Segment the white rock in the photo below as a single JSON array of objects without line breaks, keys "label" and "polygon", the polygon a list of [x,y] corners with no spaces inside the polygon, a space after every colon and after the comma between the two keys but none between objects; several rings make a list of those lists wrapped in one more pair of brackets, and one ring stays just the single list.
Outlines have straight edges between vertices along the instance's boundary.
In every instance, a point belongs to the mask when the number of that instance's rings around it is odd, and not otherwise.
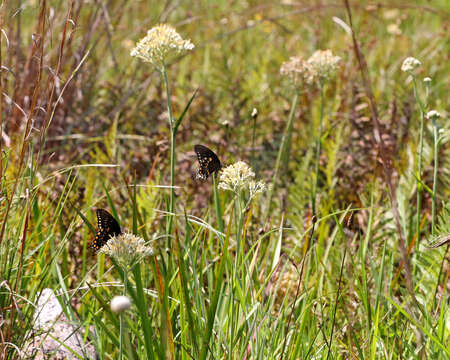
[{"label": "white rock", "polygon": [[[24,347],[25,358],[30,357],[36,360],[52,359],[59,360],[63,360],[96,359],[95,349],[91,344],[83,342],[83,327],[70,322],[65,315],[62,307],[52,289],[45,288],[38,297],[34,318],[34,331],[30,334],[29,339]],[[71,352],[78,354],[78,357]],[[68,348],[73,350],[69,352]]]}]

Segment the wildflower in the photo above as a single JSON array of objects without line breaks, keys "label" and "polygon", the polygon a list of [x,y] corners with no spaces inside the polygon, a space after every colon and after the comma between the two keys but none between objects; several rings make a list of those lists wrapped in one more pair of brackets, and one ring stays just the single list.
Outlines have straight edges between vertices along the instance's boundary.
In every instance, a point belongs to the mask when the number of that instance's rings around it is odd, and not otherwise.
[{"label": "wildflower", "polygon": [[153,255],[153,250],[150,246],[146,245],[144,239],[129,233],[123,233],[108,240],[107,244],[102,247],[100,251],[113,258],[117,261],[122,268],[126,269],[134,267],[138,263],[145,257]]},{"label": "wildflower", "polygon": [[402,32],[398,24],[396,23],[392,23],[387,26],[387,32],[392,35],[401,35]]},{"label": "wildflower", "polygon": [[421,62],[415,58],[411,57],[407,57],[404,61],[401,67],[401,70],[404,72],[411,72],[417,68],[421,65]]},{"label": "wildflower", "polygon": [[131,52],[130,55],[141,59],[146,62],[150,62],[160,69],[168,55],[181,53],[188,50],[192,50],[194,47],[193,43],[189,40],[185,40],[178,34],[174,28],[169,25],[164,24],[160,24],[147,31],[147,35],[139,41]]},{"label": "wildflower", "polygon": [[441,116],[441,114],[439,112],[435,110],[433,110],[429,111],[426,115],[426,117],[430,120],[434,121],[438,120]]},{"label": "wildflower", "polygon": [[253,108],[251,115],[251,116],[253,119],[257,118],[258,114],[258,110],[255,108]]},{"label": "wildflower", "polygon": [[220,176],[220,181],[218,187],[221,189],[232,191],[236,194],[240,194],[241,191],[248,190],[249,196],[250,201],[255,195],[264,191],[266,187],[264,182],[262,181],[255,182],[254,180],[255,174],[249,166],[244,162],[240,161],[223,169]]},{"label": "wildflower", "polygon": [[111,311],[115,313],[122,312],[129,309],[131,306],[131,300],[126,296],[115,296],[111,301],[110,305]]},{"label": "wildflower", "polygon": [[307,82],[311,84],[317,79],[321,81],[325,80],[333,76],[338,67],[341,60],[340,56],[334,56],[331,50],[316,50],[313,54],[307,61],[308,67],[308,75]]},{"label": "wildflower", "polygon": [[423,80],[426,85],[430,84],[432,81],[433,80],[429,77],[425,77],[424,80]]},{"label": "wildflower", "polygon": [[249,182],[255,177],[255,173],[251,169],[245,162],[240,161],[227,167],[222,170],[220,177],[220,181],[218,187],[222,189],[237,192],[248,186]]},{"label": "wildflower", "polygon": [[383,17],[388,20],[390,20],[397,19],[399,16],[399,10],[397,9],[389,9],[384,12]]},{"label": "wildflower", "polygon": [[249,190],[250,198],[253,198],[255,195],[264,191],[266,187],[265,183],[262,181],[254,182],[256,181],[250,181],[248,186]]},{"label": "wildflower", "polygon": [[286,76],[292,81],[294,85],[299,85],[308,78],[308,72],[309,74],[308,65],[301,57],[290,57],[289,61],[283,63],[280,69],[281,75]]}]

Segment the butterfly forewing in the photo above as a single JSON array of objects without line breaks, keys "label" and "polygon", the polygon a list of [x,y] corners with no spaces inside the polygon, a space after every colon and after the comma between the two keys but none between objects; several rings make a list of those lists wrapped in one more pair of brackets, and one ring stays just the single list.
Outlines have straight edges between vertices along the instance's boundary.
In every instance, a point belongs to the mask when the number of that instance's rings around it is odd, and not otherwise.
[{"label": "butterfly forewing", "polygon": [[215,172],[219,171],[221,168],[221,164],[219,159],[215,153],[210,149],[205,146],[197,144],[199,145],[195,145],[194,149],[197,155],[198,160],[199,164],[199,167],[197,171],[196,178],[202,180],[206,180],[209,176]]},{"label": "butterfly forewing", "polygon": [[92,247],[97,252],[101,247],[105,245],[110,238],[120,234],[121,230],[120,226],[116,219],[107,211],[103,209],[96,209],[97,220],[97,224],[98,228],[97,233],[93,241]]}]

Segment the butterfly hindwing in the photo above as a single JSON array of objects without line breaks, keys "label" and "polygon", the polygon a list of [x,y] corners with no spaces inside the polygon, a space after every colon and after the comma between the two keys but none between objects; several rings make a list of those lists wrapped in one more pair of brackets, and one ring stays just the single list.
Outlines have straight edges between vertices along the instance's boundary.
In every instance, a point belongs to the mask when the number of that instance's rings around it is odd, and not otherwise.
[{"label": "butterfly hindwing", "polygon": [[196,178],[202,180],[206,180],[209,176],[215,172],[219,171],[221,168],[221,162],[217,156],[212,150],[207,147],[203,145],[195,145],[194,149],[197,155],[198,160],[199,164],[199,167],[197,171]]},{"label": "butterfly hindwing", "polygon": [[97,224],[98,228],[97,233],[93,241],[92,247],[97,252],[101,247],[105,245],[110,238],[120,234],[121,230],[120,226],[116,219],[107,211],[103,209],[96,209],[97,220]]}]

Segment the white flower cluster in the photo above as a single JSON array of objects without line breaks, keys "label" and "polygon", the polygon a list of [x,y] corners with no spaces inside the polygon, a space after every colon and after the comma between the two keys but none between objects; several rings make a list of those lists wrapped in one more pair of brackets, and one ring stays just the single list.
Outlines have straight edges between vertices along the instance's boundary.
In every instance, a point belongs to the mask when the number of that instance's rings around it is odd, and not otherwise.
[{"label": "white flower cluster", "polygon": [[413,57],[407,57],[403,62],[401,69],[404,72],[410,72],[414,70],[420,66],[421,64],[421,62],[417,59]]},{"label": "white flower cluster", "polygon": [[308,78],[308,67],[306,62],[300,57],[290,57],[289,61],[283,63],[280,69],[281,75],[289,77],[294,84],[295,85],[299,85]]},{"label": "white flower cluster", "polygon": [[332,77],[336,71],[341,60],[340,56],[334,56],[331,50],[316,50],[310,58],[305,61],[300,57],[291,57],[289,61],[283,63],[280,69],[281,74],[289,77],[296,86],[304,82],[311,85],[317,81],[322,81]]},{"label": "white flower cluster", "polygon": [[244,190],[248,190],[251,200],[255,195],[264,191],[266,187],[264,182],[262,181],[255,182],[254,180],[255,174],[249,166],[244,162],[240,161],[223,169],[220,175],[220,181],[218,187],[222,189],[231,191],[237,194]]},{"label": "white flower cluster", "polygon": [[401,35],[402,32],[399,26],[400,25],[396,23],[392,23],[387,26],[387,32],[392,35]]},{"label": "white flower cluster", "polygon": [[438,111],[434,110],[431,110],[427,112],[426,117],[431,120],[438,120],[441,116],[441,115]]},{"label": "white flower cluster", "polygon": [[115,259],[122,268],[131,268],[146,257],[154,254],[153,250],[150,246],[146,245],[144,239],[141,238],[130,233],[123,233],[119,235],[111,238],[99,251]]},{"label": "white flower cluster", "polygon": [[309,68],[309,83],[311,83],[317,79],[327,79],[331,77],[336,71],[341,60],[340,56],[334,56],[331,50],[316,50],[313,54],[307,61]]},{"label": "white flower cluster", "polygon": [[185,40],[178,34],[174,28],[166,24],[160,24],[147,31],[147,35],[138,42],[135,48],[131,51],[130,55],[142,59],[143,61],[151,63],[158,67],[162,65],[167,56],[173,53],[177,54],[188,50],[192,50],[194,47],[193,43],[189,40]]}]

